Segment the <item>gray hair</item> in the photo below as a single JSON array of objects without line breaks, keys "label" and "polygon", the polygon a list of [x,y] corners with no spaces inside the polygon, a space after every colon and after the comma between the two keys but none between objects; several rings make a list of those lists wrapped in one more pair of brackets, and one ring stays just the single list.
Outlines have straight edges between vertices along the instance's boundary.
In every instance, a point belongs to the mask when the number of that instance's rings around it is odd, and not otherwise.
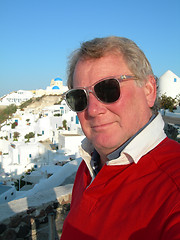
[{"label": "gray hair", "polygon": [[137,82],[141,87],[146,80],[147,75],[154,75],[150,64],[142,50],[131,40],[126,38],[113,36],[110,37],[100,38],[96,38],[92,40],[82,43],[80,48],[73,52],[69,59],[67,73],[68,79],[67,83],[69,88],[73,88],[73,77],[75,68],[77,63],[80,59],[83,60],[102,58],[105,54],[116,54],[122,55],[127,64],[128,67],[133,74],[138,78]]}]

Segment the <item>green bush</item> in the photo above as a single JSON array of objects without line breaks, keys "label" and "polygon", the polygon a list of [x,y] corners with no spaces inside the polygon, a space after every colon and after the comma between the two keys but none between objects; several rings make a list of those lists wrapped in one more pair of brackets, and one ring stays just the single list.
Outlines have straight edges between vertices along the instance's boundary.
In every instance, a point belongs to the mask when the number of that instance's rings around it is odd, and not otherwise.
[{"label": "green bush", "polygon": [[0,110],[0,124],[7,120],[11,115],[12,117],[12,114],[16,112],[17,108],[16,105],[12,104],[8,106],[4,109],[2,110]]},{"label": "green bush", "polygon": [[63,120],[62,124],[63,122],[63,127],[66,131],[67,129],[67,121],[65,120]]},{"label": "green bush", "polygon": [[173,98],[169,96],[166,96],[166,94],[163,94],[159,99],[159,104],[161,109],[169,109],[170,112],[173,112],[173,110],[175,107],[176,100]]},{"label": "green bush", "polygon": [[17,122],[13,122],[11,126],[12,130],[13,129],[17,126]]},{"label": "green bush", "polygon": [[28,142],[30,138],[34,138],[35,136],[36,135],[32,132],[29,133],[24,136],[25,139],[28,139]]},{"label": "green bush", "polygon": [[54,117],[59,117],[63,115],[59,113],[55,113],[57,114],[54,114]]}]

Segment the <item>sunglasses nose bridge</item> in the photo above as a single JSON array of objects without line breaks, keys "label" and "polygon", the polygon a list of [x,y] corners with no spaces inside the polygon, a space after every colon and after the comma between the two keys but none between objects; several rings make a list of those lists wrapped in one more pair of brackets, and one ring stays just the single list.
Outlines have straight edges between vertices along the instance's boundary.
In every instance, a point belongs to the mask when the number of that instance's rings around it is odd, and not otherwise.
[{"label": "sunglasses nose bridge", "polygon": [[90,86],[85,88],[88,95],[89,97],[89,93],[92,93],[94,96],[94,90],[93,86]]},{"label": "sunglasses nose bridge", "polygon": [[98,100],[98,98],[93,88],[94,87],[88,87],[90,88],[86,89],[88,97],[89,99],[89,94],[92,93]]}]

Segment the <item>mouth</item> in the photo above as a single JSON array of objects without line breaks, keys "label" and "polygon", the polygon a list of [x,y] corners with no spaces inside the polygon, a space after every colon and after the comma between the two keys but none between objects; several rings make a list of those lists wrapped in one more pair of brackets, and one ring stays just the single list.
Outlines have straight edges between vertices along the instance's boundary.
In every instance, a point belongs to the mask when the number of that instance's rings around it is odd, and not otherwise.
[{"label": "mouth", "polygon": [[105,123],[99,124],[99,122],[96,126],[96,124],[91,126],[91,128],[95,131],[100,131],[104,130],[108,128],[109,129],[113,123],[111,122],[109,123]]}]

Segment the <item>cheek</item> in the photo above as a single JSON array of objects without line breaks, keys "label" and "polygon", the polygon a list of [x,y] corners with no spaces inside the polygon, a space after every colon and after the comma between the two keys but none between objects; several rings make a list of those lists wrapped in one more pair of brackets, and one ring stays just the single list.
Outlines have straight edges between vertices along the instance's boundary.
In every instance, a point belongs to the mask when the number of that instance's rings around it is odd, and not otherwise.
[{"label": "cheek", "polygon": [[130,109],[132,104],[131,101],[133,100],[131,100],[133,96],[133,92],[131,95],[131,93],[123,92],[120,97],[118,101],[110,105],[109,105],[108,109],[112,112],[117,115],[123,115],[127,110],[129,113],[129,109]]},{"label": "cheek", "polygon": [[118,101],[110,106],[109,107],[108,109],[115,115],[117,116],[120,121],[120,123],[124,125],[124,124],[127,125],[131,123],[136,120],[137,119],[135,119],[138,113],[142,111],[142,95],[141,91],[139,92],[137,92],[132,89],[132,91],[130,91],[131,89],[129,88],[129,91],[122,91],[122,93]]},{"label": "cheek", "polygon": [[128,109],[132,109],[136,106],[137,108],[137,106],[142,107],[140,106],[144,103],[142,102],[146,102],[146,101],[143,89],[139,87],[134,87],[136,88],[130,87],[129,86],[128,91],[121,91],[121,95],[119,101],[119,107]]}]

